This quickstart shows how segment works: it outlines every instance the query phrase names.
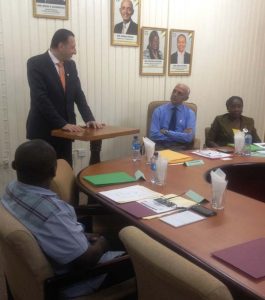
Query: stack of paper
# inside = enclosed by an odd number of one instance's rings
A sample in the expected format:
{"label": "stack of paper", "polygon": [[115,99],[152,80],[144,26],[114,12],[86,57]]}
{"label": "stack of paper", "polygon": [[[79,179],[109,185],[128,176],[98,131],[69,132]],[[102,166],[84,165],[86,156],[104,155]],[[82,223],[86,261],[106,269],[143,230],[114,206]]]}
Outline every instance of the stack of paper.
{"label": "stack of paper", "polygon": [[118,189],[113,189],[108,191],[100,192],[102,195],[118,203],[124,203],[141,200],[144,199],[154,199],[160,197],[162,194],[151,190],[143,186],[137,185],[132,186]]}
{"label": "stack of paper", "polygon": [[181,163],[184,162],[189,161],[193,159],[192,157],[185,154],[184,154],[170,150],[161,150],[163,151],[159,151],[159,155],[164,158],[167,159],[169,164]]}
{"label": "stack of paper", "polygon": [[170,203],[171,202],[177,205],[177,207],[183,207],[188,208],[194,205],[195,203],[194,201],[184,198],[180,196],[176,196],[175,198],[170,199]]}
{"label": "stack of paper", "polygon": [[185,225],[203,220],[206,218],[190,211],[186,211],[184,212],[173,214],[172,215],[160,218],[160,220],[164,221],[166,223],[175,227],[179,227]]}
{"label": "stack of paper", "polygon": [[229,157],[233,156],[230,154],[222,153],[218,151],[214,150],[206,149],[204,150],[196,150],[191,153],[193,153],[197,155],[212,159],[220,159]]}

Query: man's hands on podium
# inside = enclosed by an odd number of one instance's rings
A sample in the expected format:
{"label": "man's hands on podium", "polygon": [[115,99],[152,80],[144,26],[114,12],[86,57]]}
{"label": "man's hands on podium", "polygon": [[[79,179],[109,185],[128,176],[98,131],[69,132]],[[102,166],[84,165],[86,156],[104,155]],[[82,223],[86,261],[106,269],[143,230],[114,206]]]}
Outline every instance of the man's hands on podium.
{"label": "man's hands on podium", "polygon": [[[80,132],[84,131],[84,127],[78,126],[80,125],[71,124],[67,124],[61,128],[63,129],[63,130],[71,132]],[[105,125],[105,123],[101,123],[94,121],[90,121],[86,123],[86,127],[90,128],[99,129],[103,128]]]}
{"label": "man's hands on podium", "polygon": [[81,127],[81,126],[73,124],[67,124],[61,128],[63,129],[63,130],[71,132],[81,132],[85,130]]}
{"label": "man's hands on podium", "polygon": [[86,123],[86,126],[89,128],[99,129],[103,128],[106,124],[104,123],[100,123],[96,121],[90,121]]}

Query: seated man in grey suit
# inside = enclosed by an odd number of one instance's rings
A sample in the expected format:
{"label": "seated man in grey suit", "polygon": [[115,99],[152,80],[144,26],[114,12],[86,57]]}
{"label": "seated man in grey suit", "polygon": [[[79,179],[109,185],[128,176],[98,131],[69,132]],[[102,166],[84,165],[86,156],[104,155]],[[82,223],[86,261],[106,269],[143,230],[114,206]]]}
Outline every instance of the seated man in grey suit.
{"label": "seated man in grey suit", "polygon": [[190,53],[189,53],[185,51],[186,47],[186,36],[183,34],[179,34],[177,38],[177,51],[172,54],[171,57],[170,63],[173,64],[190,64]]}
{"label": "seated man in grey suit", "polygon": [[121,3],[120,11],[123,21],[115,25],[114,29],[114,33],[120,33],[133,35],[137,35],[138,33],[138,26],[131,18],[134,12],[133,4],[131,0],[123,0]]}

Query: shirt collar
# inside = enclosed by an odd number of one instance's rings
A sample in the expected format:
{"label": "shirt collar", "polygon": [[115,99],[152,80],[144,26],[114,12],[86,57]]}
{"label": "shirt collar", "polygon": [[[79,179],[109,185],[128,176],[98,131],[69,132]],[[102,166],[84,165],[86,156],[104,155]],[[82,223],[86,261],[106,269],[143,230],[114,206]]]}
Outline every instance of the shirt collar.
{"label": "shirt collar", "polygon": [[48,52],[51,59],[55,65],[60,62],[56,56],[55,58],[55,56],[50,50],[49,48]]}
{"label": "shirt collar", "polygon": [[26,184],[19,181],[15,181],[14,184],[17,185],[18,188],[25,189],[29,190],[33,192],[37,192],[42,195],[51,196],[56,196],[56,193],[55,193],[49,189],[44,188],[37,186]]}
{"label": "shirt collar", "polygon": [[131,21],[130,21],[126,23],[123,22],[124,27],[125,25],[126,31],[130,25]]}
{"label": "shirt collar", "polygon": [[180,111],[182,109],[183,103],[177,105],[173,105],[170,101],[169,105],[170,109],[174,109],[172,108],[176,107],[176,109]]}

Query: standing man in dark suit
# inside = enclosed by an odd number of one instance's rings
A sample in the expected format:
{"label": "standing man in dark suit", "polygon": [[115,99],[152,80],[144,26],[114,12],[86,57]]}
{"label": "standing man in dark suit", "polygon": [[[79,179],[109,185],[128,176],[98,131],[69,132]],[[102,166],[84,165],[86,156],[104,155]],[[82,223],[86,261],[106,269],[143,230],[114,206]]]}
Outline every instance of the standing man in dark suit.
{"label": "standing man in dark suit", "polygon": [[122,17],[123,21],[115,25],[114,29],[114,33],[120,33],[133,35],[137,35],[138,33],[138,26],[131,18],[134,12],[133,4],[131,0],[124,0],[121,2],[120,13]]}
{"label": "standing man in dark suit", "polygon": [[[97,123],[86,101],[85,95],[82,90],[75,63],[71,58],[76,53],[75,40],[74,34],[70,31],[65,29],[58,29],[55,33],[52,39],[50,49],[43,54],[35,56],[29,59],[27,65],[27,71],[31,100],[29,113],[26,126],[28,139],[41,139],[45,140],[53,146],[56,152],[58,158],[62,158],[68,161],[72,166],[72,141],[67,139],[52,137],[50,132],[54,129],[61,129],[73,132],[80,132],[84,129],[76,124],[76,118],[74,110],[74,104],[76,104],[81,115],[87,127],[98,128],[102,128],[105,124]],[[92,160],[99,160],[99,153],[101,148],[101,141],[97,141],[91,144],[91,153],[90,164],[96,162]],[[94,154],[98,157],[93,157]]]}
{"label": "standing man in dark suit", "polygon": [[189,53],[185,51],[186,47],[186,36],[183,34],[179,34],[177,38],[177,51],[172,54],[171,57],[170,63],[173,64],[190,64],[190,53]]}

